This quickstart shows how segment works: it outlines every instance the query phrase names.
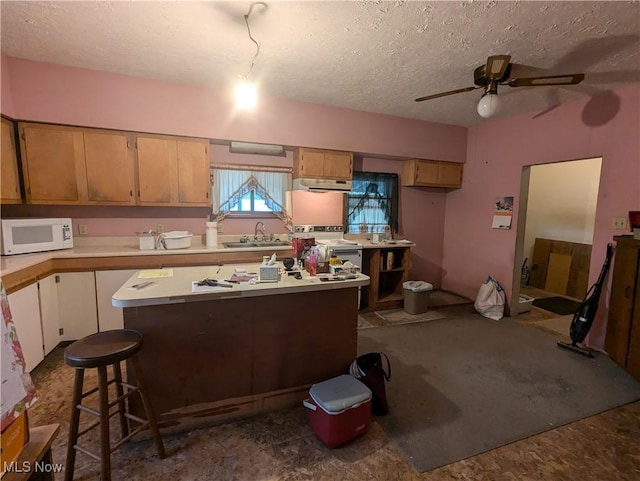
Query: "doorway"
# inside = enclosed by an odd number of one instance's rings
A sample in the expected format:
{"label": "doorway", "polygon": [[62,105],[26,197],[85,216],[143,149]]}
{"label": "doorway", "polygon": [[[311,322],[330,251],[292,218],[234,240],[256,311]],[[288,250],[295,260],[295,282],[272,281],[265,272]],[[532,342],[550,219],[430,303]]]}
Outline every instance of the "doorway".
{"label": "doorway", "polygon": [[585,159],[564,161],[523,167],[520,194],[511,303],[511,316],[542,321],[553,331],[568,333],[573,311],[569,314],[556,314],[534,307],[531,298],[558,297],[582,301],[588,288],[589,270],[602,161],[601,157]]}

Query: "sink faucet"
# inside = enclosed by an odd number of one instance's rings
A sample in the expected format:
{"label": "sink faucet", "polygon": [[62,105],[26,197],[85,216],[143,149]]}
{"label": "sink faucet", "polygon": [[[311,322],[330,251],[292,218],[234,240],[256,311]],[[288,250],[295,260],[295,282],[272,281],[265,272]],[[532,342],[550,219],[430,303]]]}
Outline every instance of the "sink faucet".
{"label": "sink faucet", "polygon": [[[264,223],[262,221],[258,221],[255,226],[254,231],[254,241],[258,239],[258,233],[259,231],[262,235],[264,240],[265,233],[264,231],[265,227]],[[262,228],[259,228],[259,226],[262,226]]]}

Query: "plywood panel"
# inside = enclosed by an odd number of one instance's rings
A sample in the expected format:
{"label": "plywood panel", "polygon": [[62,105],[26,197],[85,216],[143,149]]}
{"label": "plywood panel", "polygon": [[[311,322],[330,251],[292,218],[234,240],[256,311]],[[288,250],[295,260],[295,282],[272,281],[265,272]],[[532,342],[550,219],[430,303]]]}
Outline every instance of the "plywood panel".
{"label": "plywood panel", "polygon": [[545,285],[545,290],[559,294],[565,295],[568,283],[571,266],[571,256],[563,254],[551,253],[549,257],[549,262]]}

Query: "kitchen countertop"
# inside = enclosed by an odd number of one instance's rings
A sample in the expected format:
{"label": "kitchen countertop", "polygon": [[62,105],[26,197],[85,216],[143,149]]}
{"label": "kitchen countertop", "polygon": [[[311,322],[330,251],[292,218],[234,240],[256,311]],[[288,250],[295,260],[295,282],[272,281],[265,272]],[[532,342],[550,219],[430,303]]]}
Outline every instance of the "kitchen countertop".
{"label": "kitchen countertop", "polygon": [[51,259],[128,256],[150,256],[202,254],[226,252],[262,251],[267,252],[291,251],[291,246],[236,248],[227,248],[221,245],[214,247],[207,247],[201,244],[197,244],[185,249],[174,249],[140,250],[137,245],[121,245],[107,241],[103,244],[93,244],[81,246],[74,246],[73,248],[39,253],[13,255],[0,257],[0,269],[3,276],[41,263]]}
{"label": "kitchen countertop", "polygon": [[[231,288],[217,287],[205,292],[192,292],[192,281],[198,281],[208,278],[221,280],[228,279],[233,275],[235,268],[241,268],[249,272],[259,273],[260,263],[217,266],[180,267],[167,269],[172,271],[172,276],[155,278],[139,277],[140,273],[146,271],[140,271],[135,274],[113,295],[112,302],[115,307],[136,307],[153,305],[176,304],[204,300],[223,299],[297,293],[301,292],[322,291],[363,286],[369,284],[369,277],[363,274],[358,274],[356,278],[334,281],[320,281],[321,276],[311,276],[305,271],[298,271],[303,275],[301,280],[283,273],[278,282],[268,282],[252,284],[245,282],[233,284]],[[150,285],[137,289],[132,286],[146,281],[153,281]]]}

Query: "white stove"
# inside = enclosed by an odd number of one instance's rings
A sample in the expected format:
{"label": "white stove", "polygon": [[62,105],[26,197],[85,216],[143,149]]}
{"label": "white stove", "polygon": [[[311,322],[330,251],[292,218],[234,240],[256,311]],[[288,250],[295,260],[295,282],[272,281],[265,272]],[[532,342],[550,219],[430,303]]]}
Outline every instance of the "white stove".
{"label": "white stove", "polygon": [[361,249],[362,245],[358,244],[357,242],[344,239],[344,229],[342,225],[297,225],[292,228],[295,237],[313,237],[317,244],[325,245],[336,250]]}

